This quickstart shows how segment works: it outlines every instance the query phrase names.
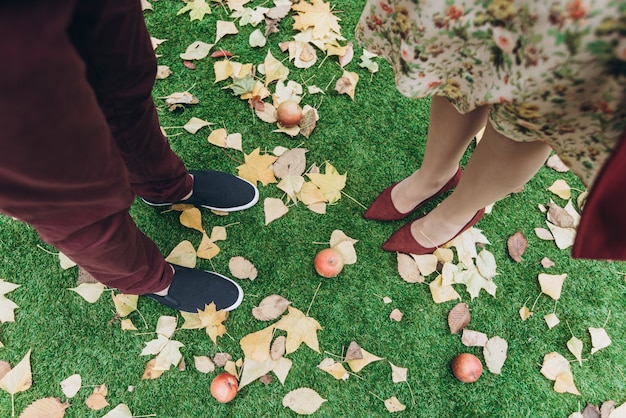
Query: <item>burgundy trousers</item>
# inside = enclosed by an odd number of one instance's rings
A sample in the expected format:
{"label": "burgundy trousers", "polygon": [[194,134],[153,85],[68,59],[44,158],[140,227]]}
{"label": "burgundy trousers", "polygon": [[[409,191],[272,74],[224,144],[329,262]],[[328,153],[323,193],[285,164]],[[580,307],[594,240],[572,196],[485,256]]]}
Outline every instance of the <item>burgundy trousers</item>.
{"label": "burgundy trousers", "polygon": [[3,63],[0,69],[0,212],[19,219],[33,226],[44,241],[56,247],[101,282],[126,293],[141,294],[162,290],[171,282],[172,272],[154,242],[139,231],[128,212],[136,194],[154,201],[177,201],[191,191],[192,181],[180,159],[173,153],[161,132],[151,93],[155,78],[156,60],[138,0],[4,0],[0,4],[0,53]]}

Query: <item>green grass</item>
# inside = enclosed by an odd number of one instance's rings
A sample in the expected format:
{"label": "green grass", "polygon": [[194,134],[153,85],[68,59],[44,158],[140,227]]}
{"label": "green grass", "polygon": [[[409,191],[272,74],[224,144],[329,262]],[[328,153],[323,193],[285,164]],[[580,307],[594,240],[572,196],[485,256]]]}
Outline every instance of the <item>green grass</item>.
{"label": "green grass", "polygon": [[[426,285],[404,283],[397,273],[396,255],[381,251],[380,246],[403,222],[381,223],[363,220],[361,206],[345,196],[324,215],[314,214],[300,205],[265,227],[262,203],[246,211],[221,218],[203,210],[204,229],[229,224],[227,240],[219,243],[222,251],[213,261],[199,260],[199,267],[228,274],[228,260],[239,255],[253,261],[259,272],[257,280],[240,282],[247,296],[225,323],[229,333],[214,345],[201,330],[178,330],[173,337],[186,345],[182,350],[187,366],[186,371],[170,370],[157,380],[140,380],[148,358],[138,355],[152,335],[120,331],[108,293],[92,305],[66,289],[76,285],[76,268],[63,272],[55,258],[38,247],[55,250],[41,242],[32,228],[0,216],[0,278],[23,285],[6,296],[17,303],[16,323],[0,324],[0,358],[14,365],[32,348],[33,387],[15,396],[17,414],[36,399],[50,396],[64,398],[58,382],[78,372],[86,385],[108,385],[110,407],[95,413],[83,404],[92,389],[84,387],[71,402],[66,417],[100,417],[118,403],[126,403],[135,415],[156,414],[160,417],[296,417],[280,403],[287,391],[308,386],[328,400],[314,416],[323,417],[381,417],[389,415],[381,400],[395,395],[408,408],[398,416],[417,417],[566,417],[589,402],[597,404],[612,398],[618,405],[626,401],[625,263],[573,260],[567,251],[535,237],[533,228],[543,226],[545,217],[536,207],[553,199],[563,206],[565,202],[545,190],[556,179],[563,178],[579,192],[583,188],[574,176],[543,168],[523,192],[504,199],[477,225],[491,242],[486,248],[495,255],[498,267],[496,299],[484,293],[472,301],[463,289],[457,288],[473,313],[470,328],[501,337],[509,342],[509,354],[501,375],[485,373],[476,384],[461,384],[451,375],[450,362],[455,355],[466,350],[482,358],[481,350],[462,346],[459,335],[450,335],[445,320],[454,302],[435,304]],[[348,177],[344,193],[367,206],[383,188],[411,173],[421,163],[428,118],[429,100],[411,101],[396,92],[390,67],[381,61],[381,71],[373,76],[358,66],[360,47],[348,69],[361,75],[354,101],[333,91],[334,82],[342,73],[333,58],[305,72],[291,67],[290,79],[330,88],[325,96],[304,96],[304,103],[319,107],[320,119],[310,139],[287,137],[253,116],[246,102],[221,89],[226,83],[214,84],[211,58],[198,62],[194,72],[184,68],[178,56],[195,39],[213,43],[215,20],[228,20],[225,10],[213,3],[214,13],[200,22],[176,14],[183,2],[160,0],[146,17],[152,36],[168,40],[157,48],[160,64],[169,64],[175,74],[157,82],[154,91],[163,126],[181,126],[193,115],[242,134],[244,151],[270,151],[276,146],[308,148],[307,164],[329,162]],[[240,358],[239,339],[268,325],[252,318],[251,308],[273,292],[281,295],[322,324],[318,335],[322,354],[303,346],[289,357],[294,363],[284,387],[275,379],[267,386],[256,381],[243,389],[231,404],[219,405],[208,394],[213,373],[205,376],[193,368],[193,357],[224,351]],[[169,128],[171,145],[190,168],[212,168],[234,173],[244,157],[236,151],[224,151],[207,143],[207,127],[194,136],[178,128]],[[392,384],[388,361],[375,362],[346,381],[338,381],[315,367],[330,353],[340,355],[353,339],[368,351],[408,369],[408,383]],[[201,235],[179,224],[176,213],[163,213],[137,202],[131,212],[139,226],[166,254],[185,238],[198,245]],[[583,366],[572,363],[575,382],[583,396],[557,393],[539,371],[544,355],[554,350],[573,360],[565,345],[571,335],[565,321],[585,344]],[[312,258],[336,228],[356,239],[357,264],[347,266],[337,279],[321,280],[312,269]],[[555,310],[553,300],[541,296],[530,319],[522,323],[517,311],[526,303],[530,306],[539,293],[538,273],[568,273],[556,310],[562,324],[549,331],[542,316]],[[262,63],[268,47],[252,51],[246,40],[253,28],[246,26],[239,35],[224,38],[217,45],[238,55],[238,62]],[[364,1],[333,1],[345,37],[350,41]],[[137,312],[129,316],[142,332],[153,331],[159,316],[174,313],[148,299],[140,299],[139,309],[150,327],[146,331]],[[158,97],[189,89],[200,99],[200,104],[170,113]],[[614,344],[591,356],[588,327],[601,327],[611,311],[606,328]],[[530,242],[521,264],[507,256],[506,240],[521,229]],[[285,58],[276,45],[292,37],[292,18],[286,18],[268,43],[275,57]],[[0,391],[0,416],[10,416],[10,395]],[[274,185],[260,188],[262,198],[283,196]],[[393,322],[387,317],[394,307],[405,313],[401,322]],[[546,256],[557,264],[547,271],[539,263]],[[380,296],[390,296],[394,302],[385,306]]]}

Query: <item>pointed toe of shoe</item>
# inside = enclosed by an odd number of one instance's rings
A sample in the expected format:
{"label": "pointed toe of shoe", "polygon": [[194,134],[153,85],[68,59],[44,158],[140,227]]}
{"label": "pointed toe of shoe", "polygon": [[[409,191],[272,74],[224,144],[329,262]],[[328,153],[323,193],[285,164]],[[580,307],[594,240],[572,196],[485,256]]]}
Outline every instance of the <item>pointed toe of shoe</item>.
{"label": "pointed toe of shoe", "polygon": [[375,220],[396,220],[401,219],[407,215],[397,211],[394,206],[391,197],[391,192],[397,183],[395,183],[382,191],[362,216],[366,219]]}
{"label": "pointed toe of shoe", "polygon": [[383,251],[396,252],[419,255],[424,254],[428,254],[434,252],[436,248],[435,247],[431,248],[424,247],[415,240],[411,232],[411,226],[414,221],[405,225],[394,233],[382,246]]}

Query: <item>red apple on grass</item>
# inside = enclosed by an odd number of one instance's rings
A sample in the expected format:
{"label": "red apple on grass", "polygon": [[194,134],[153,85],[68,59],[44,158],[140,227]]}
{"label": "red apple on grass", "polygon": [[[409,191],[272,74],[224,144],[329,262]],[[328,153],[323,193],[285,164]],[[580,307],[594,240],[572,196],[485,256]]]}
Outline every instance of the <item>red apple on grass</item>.
{"label": "red apple on grass", "polygon": [[314,260],[314,266],[317,273],[323,277],[328,278],[336,277],[343,269],[344,263],[342,255],[336,250],[332,248],[327,248],[318,252]]}
{"label": "red apple on grass", "polygon": [[285,100],[278,105],[277,110],[277,118],[280,124],[287,128],[293,127],[299,124],[302,117],[302,110],[299,105],[299,104],[294,101],[290,100]]}
{"label": "red apple on grass", "polygon": [[211,383],[210,390],[211,394],[218,402],[223,403],[227,403],[236,397],[238,389],[238,382],[236,378],[231,374],[227,372],[222,372],[215,377]]}
{"label": "red apple on grass", "polygon": [[452,371],[455,377],[462,382],[467,383],[475,382],[482,375],[482,363],[475,355],[468,353],[462,353],[455,357],[452,363]]}

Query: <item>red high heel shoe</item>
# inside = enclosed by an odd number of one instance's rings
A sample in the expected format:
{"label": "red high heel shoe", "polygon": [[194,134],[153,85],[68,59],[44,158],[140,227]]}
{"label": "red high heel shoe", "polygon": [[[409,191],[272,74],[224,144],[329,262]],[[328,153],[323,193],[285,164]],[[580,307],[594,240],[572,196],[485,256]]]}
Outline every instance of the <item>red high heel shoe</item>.
{"label": "red high heel shoe", "polygon": [[[382,249],[386,251],[420,255],[433,253],[438,248],[436,247],[427,248],[423,246],[416,241],[411,233],[411,226],[416,220],[408,223],[398,230],[382,245]],[[454,236],[448,242],[452,240],[477,223],[483,216],[485,212],[484,208],[477,212],[469,222]]]}
{"label": "red high heel shoe", "polygon": [[399,182],[395,183],[387,188],[377,197],[366,211],[363,216],[365,219],[388,221],[399,220],[404,218],[437,197],[451,189],[457,185],[460,179],[462,172],[460,165],[458,169],[454,175],[441,189],[431,196],[421,202],[411,210],[409,212],[403,213],[399,212],[394,206],[391,197],[391,191]]}

